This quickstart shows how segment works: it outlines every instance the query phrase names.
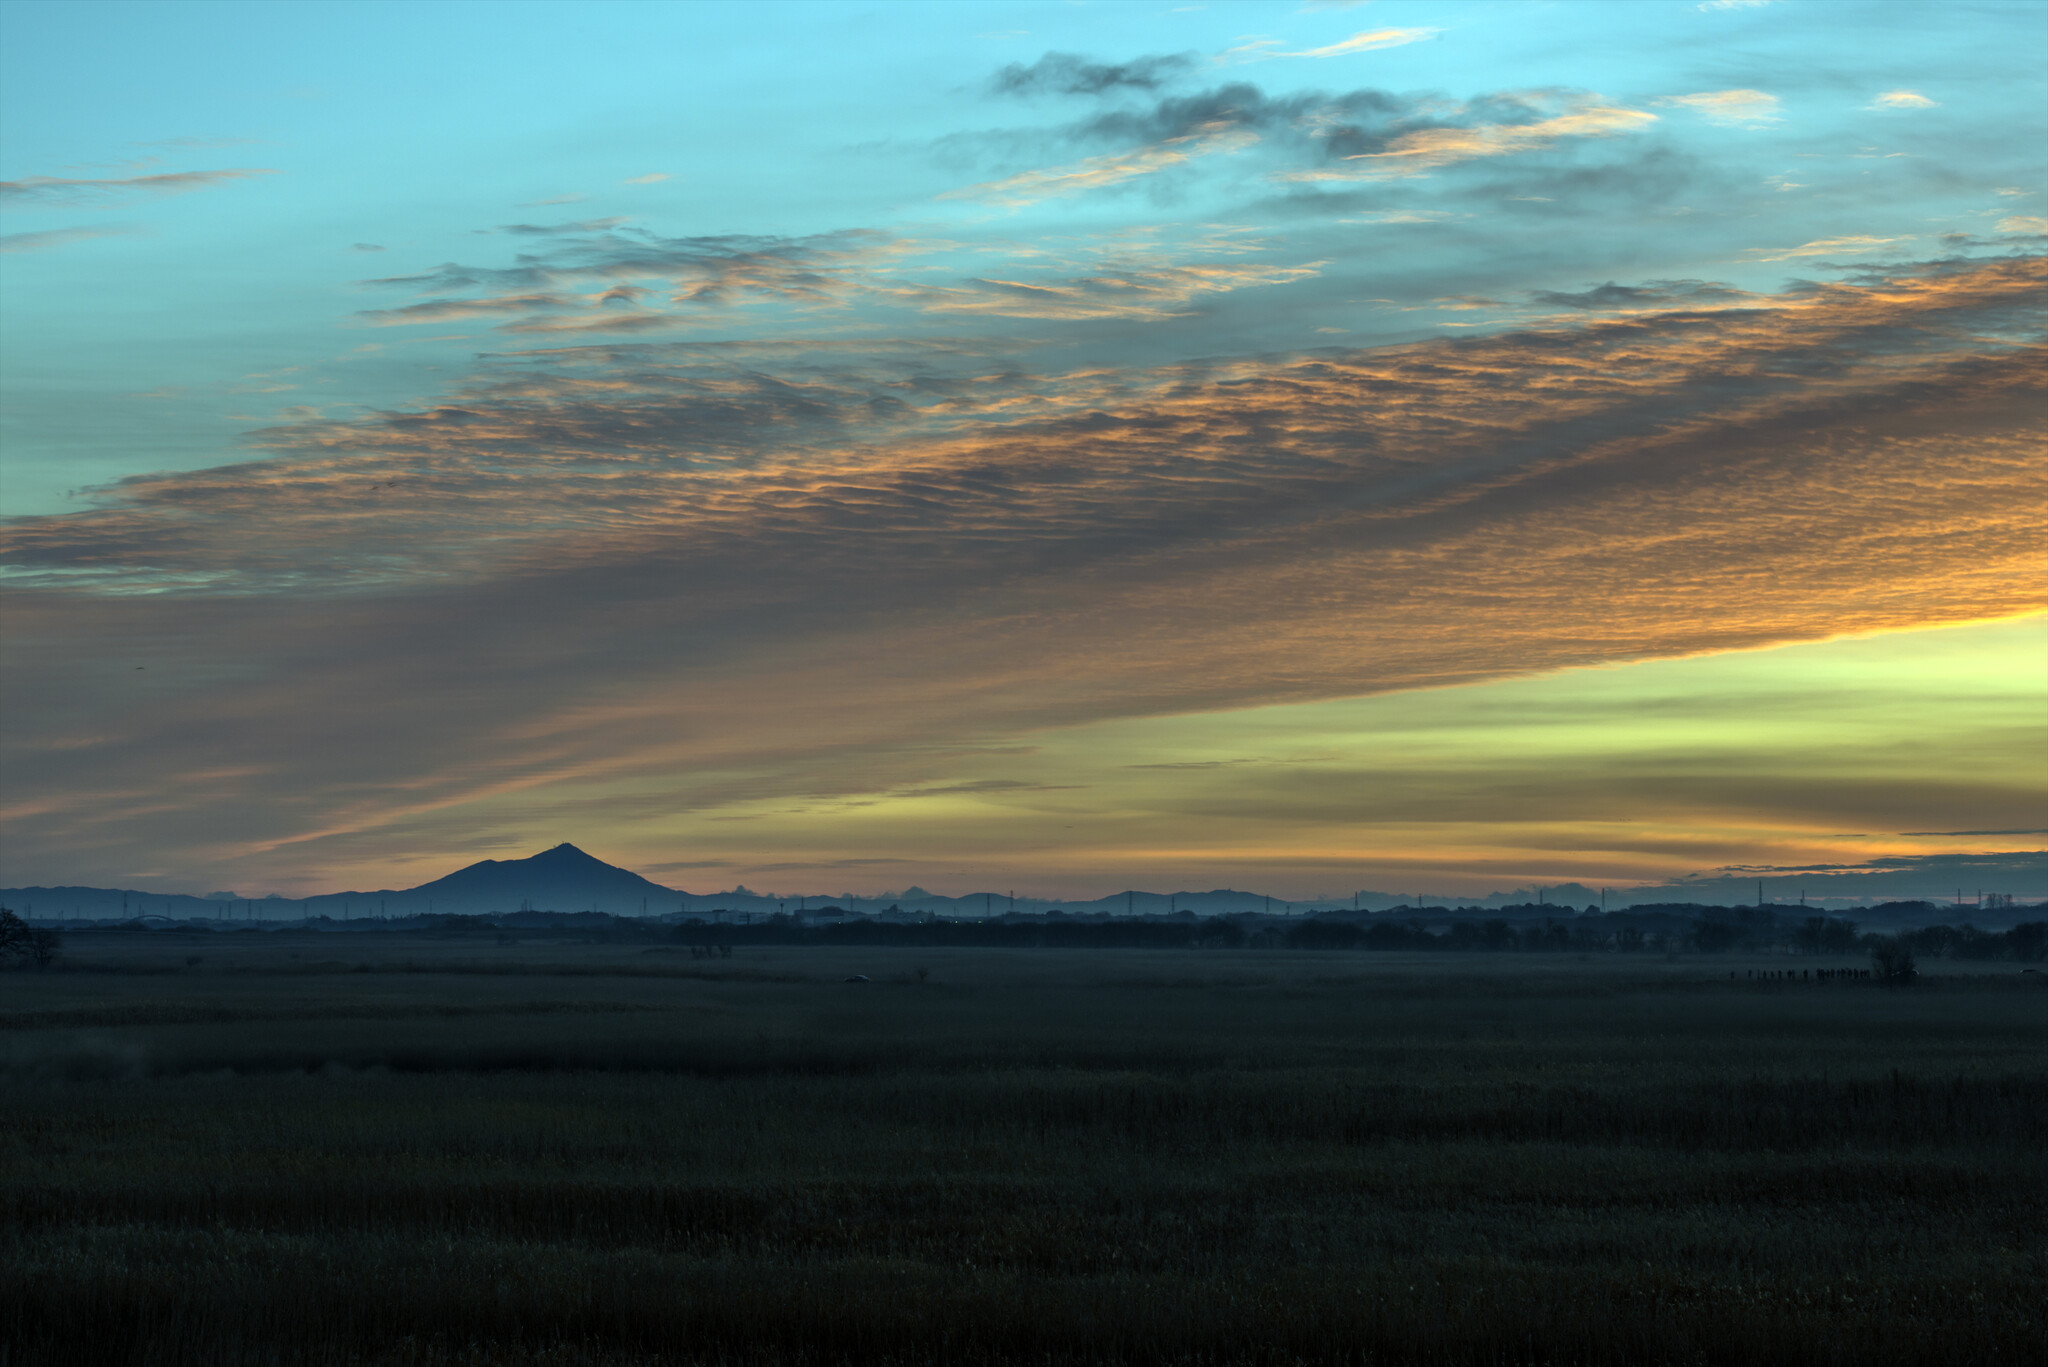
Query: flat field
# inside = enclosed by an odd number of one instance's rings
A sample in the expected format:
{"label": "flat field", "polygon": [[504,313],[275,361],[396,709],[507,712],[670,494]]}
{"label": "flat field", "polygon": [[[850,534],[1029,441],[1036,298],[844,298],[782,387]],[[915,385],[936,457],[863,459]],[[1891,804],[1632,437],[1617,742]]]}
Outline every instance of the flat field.
{"label": "flat field", "polygon": [[1510,954],[754,949],[698,960],[685,949],[439,942],[412,935],[75,936],[61,970],[0,974],[0,1364],[995,1363],[2015,1363],[2048,1361],[2048,987],[2013,967],[1932,975],[1907,990],[1843,981],[1758,981],[1747,972],[1861,967],[1860,961]]}

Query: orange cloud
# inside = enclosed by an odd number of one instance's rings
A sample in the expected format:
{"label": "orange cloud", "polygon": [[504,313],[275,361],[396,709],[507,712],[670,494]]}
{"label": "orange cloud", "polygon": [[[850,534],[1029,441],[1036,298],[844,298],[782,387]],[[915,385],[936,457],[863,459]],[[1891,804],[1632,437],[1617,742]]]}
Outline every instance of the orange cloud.
{"label": "orange cloud", "polygon": [[[853,353],[772,373],[711,363],[712,350],[606,347],[527,359],[433,409],[272,430],[264,462],[124,481],[88,513],[18,520],[7,529],[9,697],[40,733],[114,738],[57,752],[23,746],[8,757],[11,781],[46,804],[18,822],[18,838],[58,852],[119,848],[138,831],[193,851],[276,848],[318,862],[395,837],[471,832],[513,803],[577,802],[592,821],[750,800],[847,796],[926,783],[935,750],[1028,743],[1033,728],[1473,681],[1558,668],[2014,615],[2048,606],[2037,532],[2048,506],[2041,345],[2042,258],[1939,265],[1757,299],[1748,307],[1642,313],[1471,340],[1229,361],[1149,373],[944,370]],[[158,776],[253,774],[199,782],[165,800]]]}

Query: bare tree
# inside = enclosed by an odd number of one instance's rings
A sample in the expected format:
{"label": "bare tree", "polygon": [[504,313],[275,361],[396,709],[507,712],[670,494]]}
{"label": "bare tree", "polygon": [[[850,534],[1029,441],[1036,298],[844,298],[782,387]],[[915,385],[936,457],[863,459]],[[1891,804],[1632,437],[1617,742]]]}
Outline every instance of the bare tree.
{"label": "bare tree", "polygon": [[0,964],[18,960],[40,967],[47,967],[56,957],[62,941],[55,931],[33,929],[10,909],[0,908]]}
{"label": "bare tree", "polygon": [[0,964],[14,959],[28,957],[31,932],[25,922],[9,909],[0,908]]}
{"label": "bare tree", "polygon": [[1911,952],[1899,937],[1887,937],[1875,941],[1871,946],[1871,958],[1875,978],[1889,985],[1906,985],[1914,981],[1918,974]]}

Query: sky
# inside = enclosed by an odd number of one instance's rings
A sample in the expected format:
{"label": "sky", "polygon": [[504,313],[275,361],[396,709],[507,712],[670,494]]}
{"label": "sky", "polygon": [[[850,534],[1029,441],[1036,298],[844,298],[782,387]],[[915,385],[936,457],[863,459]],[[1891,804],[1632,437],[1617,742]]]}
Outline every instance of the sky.
{"label": "sky", "polygon": [[1878,2],[1200,4],[80,3],[0,3],[1,883],[305,893],[407,884],[566,841],[679,888],[1007,890],[1074,899],[1131,887],[1250,887],[1297,899],[1407,886],[1456,895],[1555,882],[1644,887],[1719,869],[1851,868],[2048,848],[2048,585],[2043,323],[2048,241],[2048,7]]}

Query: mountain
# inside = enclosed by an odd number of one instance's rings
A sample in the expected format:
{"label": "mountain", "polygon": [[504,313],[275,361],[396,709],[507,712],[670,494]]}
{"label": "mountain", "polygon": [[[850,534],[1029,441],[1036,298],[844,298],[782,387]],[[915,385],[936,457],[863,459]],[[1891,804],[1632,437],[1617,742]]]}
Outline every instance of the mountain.
{"label": "mountain", "polygon": [[484,860],[417,887],[322,894],[300,899],[276,896],[247,899],[220,893],[207,898],[142,890],[87,887],[23,887],[0,889],[0,904],[39,918],[124,919],[138,917],[266,922],[323,916],[337,920],[406,916],[422,913],[489,914],[519,911],[520,907],[567,912],[598,910],[618,915],[675,913],[684,906],[683,895],[565,843],[525,859]]}
{"label": "mountain", "polygon": [[[1055,907],[1069,914],[1160,915],[1175,911],[1205,916],[1267,911],[1297,915],[1352,906],[1374,911],[1413,905],[1504,907],[1540,902],[1564,912],[1601,904],[1599,890],[1572,882],[1493,893],[1483,898],[1375,892],[1298,903],[1235,889],[1165,893],[1130,890],[1092,899],[1051,899],[994,892],[948,896],[917,887],[872,895],[754,892],[740,885],[727,892],[686,892],[668,888],[565,843],[525,859],[484,860],[412,889],[328,893],[305,898],[176,895],[144,890],[73,886],[0,887],[0,905],[39,920],[196,919],[225,923],[290,921],[322,917],[344,921],[435,913],[494,915],[528,909],[563,912],[600,911],[618,915],[763,915],[833,906],[870,915],[896,908],[905,913],[976,917],[1014,911],[1039,915]],[[1717,869],[1661,886],[1612,889],[1606,904],[1616,911],[1643,904],[1686,903],[1750,906],[1761,895],[1778,907],[1854,912],[1856,905],[1918,898],[1945,905],[1941,916],[1989,927],[2010,923],[1979,891],[2017,900],[2027,915],[2048,889],[2048,851],[1900,856],[1853,865]]]}
{"label": "mountain", "polygon": [[538,910],[578,911],[593,910],[635,915],[656,914],[677,909],[677,895],[668,888],[598,859],[567,842],[530,857],[506,861],[484,860],[409,890],[403,896],[412,905],[425,898],[440,910],[509,911],[525,907]]}

